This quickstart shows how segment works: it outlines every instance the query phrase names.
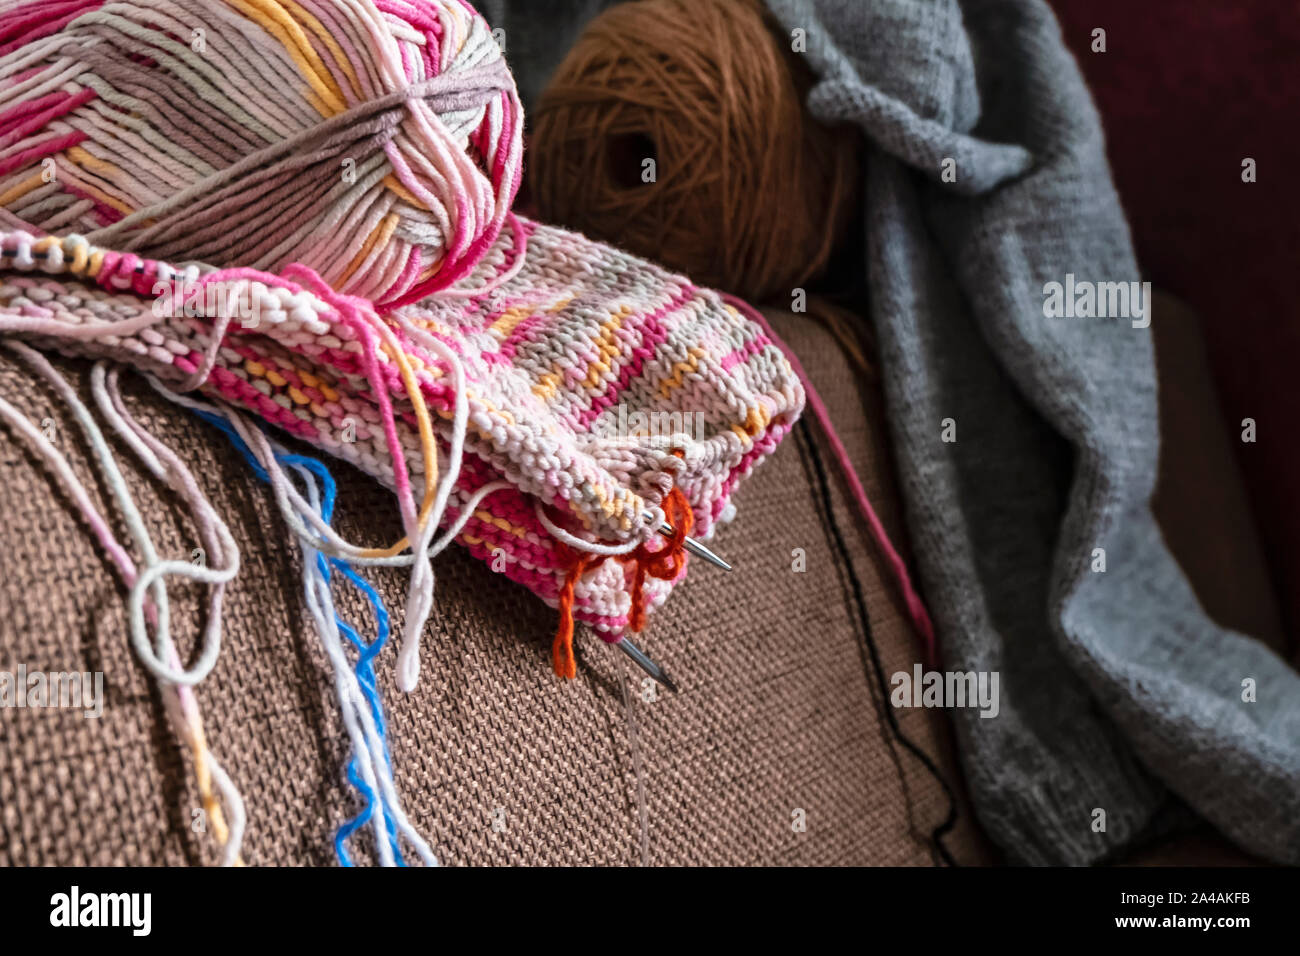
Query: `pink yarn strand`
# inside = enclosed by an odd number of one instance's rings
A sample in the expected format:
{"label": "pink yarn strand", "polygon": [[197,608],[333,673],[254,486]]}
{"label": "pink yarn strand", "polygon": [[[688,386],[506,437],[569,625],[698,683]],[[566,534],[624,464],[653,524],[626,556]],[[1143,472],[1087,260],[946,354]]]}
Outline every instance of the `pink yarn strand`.
{"label": "pink yarn strand", "polygon": [[922,600],[914,586],[905,563],[889,536],[873,507],[831,420],[828,410],[796,354],[777,334],[765,316],[744,301],[730,295],[723,295],[724,299],[761,326],[772,341],[781,349],[793,369],[803,383],[808,402],[840,466],[858,509],[865,520],[873,540],[891,571],[902,596],[912,623],[922,641],[928,666],[937,664],[937,648],[933,623]]}

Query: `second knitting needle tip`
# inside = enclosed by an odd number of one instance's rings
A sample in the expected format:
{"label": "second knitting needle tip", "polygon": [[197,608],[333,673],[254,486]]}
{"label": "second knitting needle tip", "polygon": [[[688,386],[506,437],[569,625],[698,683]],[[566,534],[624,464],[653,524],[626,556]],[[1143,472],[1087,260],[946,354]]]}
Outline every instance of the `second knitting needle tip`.
{"label": "second knitting needle tip", "polygon": [[652,678],[674,693],[678,693],[678,688],[664,670],[654,662],[629,639],[625,637],[614,644]]}

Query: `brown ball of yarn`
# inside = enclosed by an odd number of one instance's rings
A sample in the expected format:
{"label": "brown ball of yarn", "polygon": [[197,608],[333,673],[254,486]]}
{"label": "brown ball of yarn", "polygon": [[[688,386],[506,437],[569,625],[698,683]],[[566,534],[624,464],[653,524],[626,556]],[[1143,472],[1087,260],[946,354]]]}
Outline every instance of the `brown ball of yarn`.
{"label": "brown ball of yarn", "polygon": [[535,112],[529,162],[531,187],[541,217],[610,242],[685,273],[701,283],[735,292],[754,301],[784,296],[822,272],[853,210],[857,174],[857,133],[846,128],[828,129],[807,116],[802,104],[812,74],[770,26],[757,0],[637,0],[612,7],[590,24],[555,73]]}

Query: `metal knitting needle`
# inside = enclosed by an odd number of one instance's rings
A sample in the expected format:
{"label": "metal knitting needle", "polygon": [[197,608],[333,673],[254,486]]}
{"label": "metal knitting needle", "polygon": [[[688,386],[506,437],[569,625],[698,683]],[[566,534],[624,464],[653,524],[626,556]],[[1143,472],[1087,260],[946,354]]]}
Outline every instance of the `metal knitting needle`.
{"label": "metal knitting needle", "polygon": [[[734,567],[713,552],[703,544],[690,537],[685,537],[683,544],[687,551],[705,560],[726,571],[732,571]],[[670,523],[665,522],[659,527],[659,532],[666,537],[670,537],[674,534],[674,530]]]}
{"label": "metal knitting needle", "polygon": [[[726,571],[732,571],[733,567],[700,542],[688,536],[684,538],[683,545],[689,552],[705,560]],[[664,520],[658,528],[659,533],[667,537],[673,537],[674,529],[670,522]],[[647,521],[651,520],[649,513],[645,515]]]}
{"label": "metal knitting needle", "polygon": [[661,667],[655,663],[628,638],[624,637],[614,645],[621,650],[646,673],[659,683],[674,693],[679,693],[676,685]]}

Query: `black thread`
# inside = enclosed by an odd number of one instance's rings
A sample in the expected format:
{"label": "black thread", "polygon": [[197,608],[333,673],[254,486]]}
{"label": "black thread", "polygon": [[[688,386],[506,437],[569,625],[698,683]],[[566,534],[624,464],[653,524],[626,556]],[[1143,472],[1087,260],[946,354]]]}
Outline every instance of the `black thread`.
{"label": "black thread", "polygon": [[953,867],[960,866],[943,843],[943,837],[955,827],[959,816],[955,794],[945,777],[930,756],[904,734],[889,703],[890,695],[867,609],[862,587],[841,530],[834,517],[830,485],[823,459],[806,420],[801,419],[798,424],[803,444],[808,450],[816,475],[827,524],[831,531],[836,550],[847,574],[873,670],[876,677],[886,719],[895,738],[919,760],[944,791],[948,804],[948,813],[945,819],[933,829],[931,836],[934,850],[946,865]]}

